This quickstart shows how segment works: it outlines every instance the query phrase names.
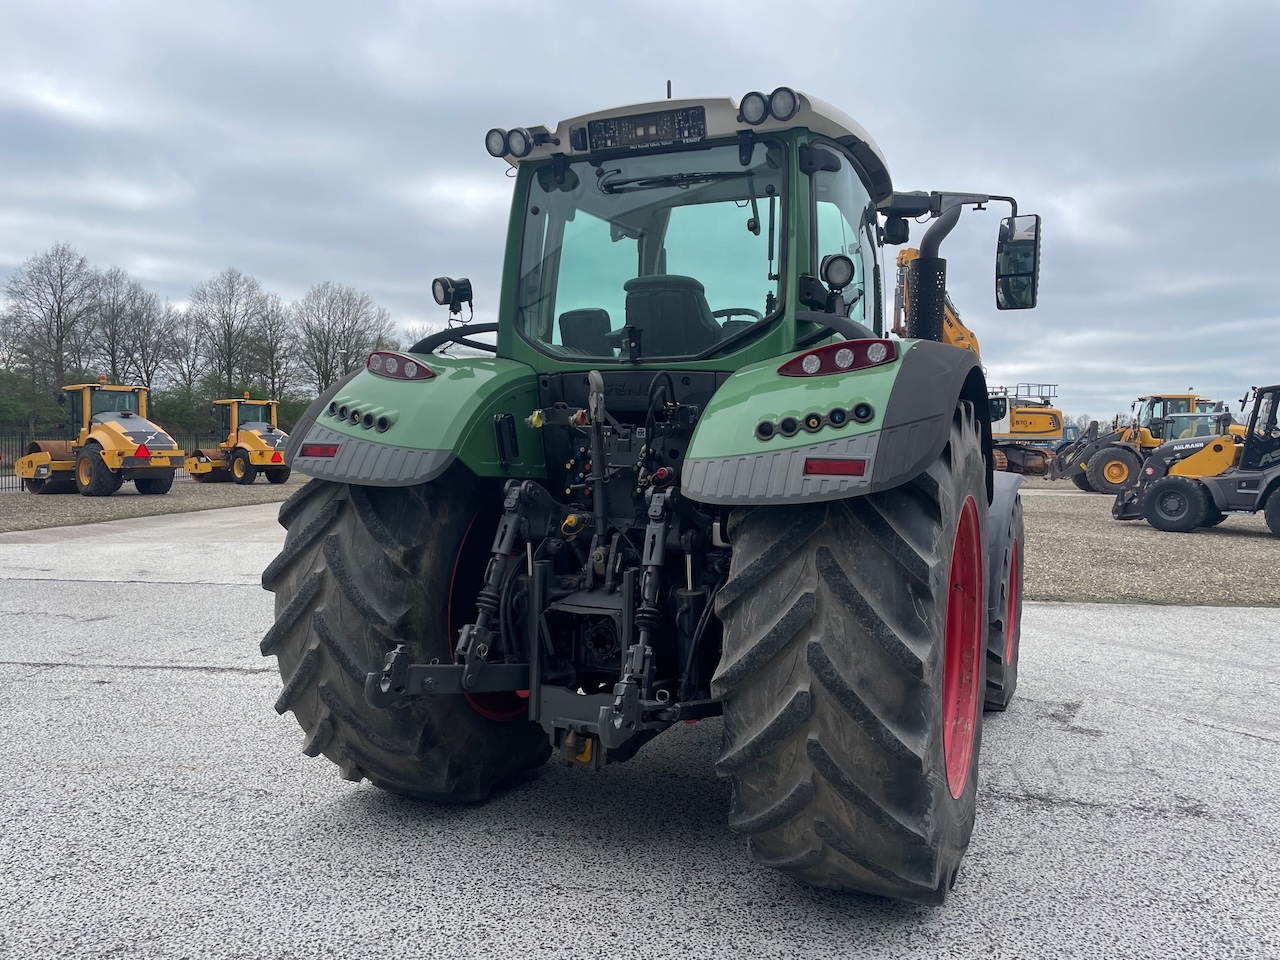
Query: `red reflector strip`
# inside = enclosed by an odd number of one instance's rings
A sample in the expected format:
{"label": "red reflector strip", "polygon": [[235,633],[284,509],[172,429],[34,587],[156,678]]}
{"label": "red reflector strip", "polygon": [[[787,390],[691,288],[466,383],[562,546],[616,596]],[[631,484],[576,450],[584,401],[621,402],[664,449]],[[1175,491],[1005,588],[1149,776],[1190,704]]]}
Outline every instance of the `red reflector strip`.
{"label": "red reflector strip", "polygon": [[860,477],[865,475],[866,459],[830,459],[806,458],[803,474],[811,476],[847,476]]}
{"label": "red reflector strip", "polygon": [[303,444],[301,448],[300,455],[304,457],[330,458],[336,456],[338,449],[338,444]]}

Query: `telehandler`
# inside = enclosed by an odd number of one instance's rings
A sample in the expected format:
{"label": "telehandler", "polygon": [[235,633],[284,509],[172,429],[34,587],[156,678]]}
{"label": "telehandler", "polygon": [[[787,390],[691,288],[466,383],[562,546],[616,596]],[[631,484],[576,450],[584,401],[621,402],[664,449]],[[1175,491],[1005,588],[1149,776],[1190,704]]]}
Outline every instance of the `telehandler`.
{"label": "telehandler", "polygon": [[[1189,393],[1140,396],[1133,404],[1134,415],[1130,426],[1116,426],[1110,431],[1100,435],[1096,420],[1076,441],[1060,446],[1049,466],[1048,475],[1051,480],[1070,479],[1080,490],[1116,495],[1137,481],[1140,467],[1150,454],[1168,438],[1163,434],[1166,418],[1182,414],[1211,412],[1216,408],[1226,409],[1223,403]],[[1243,433],[1243,426],[1233,425],[1232,433]]]}
{"label": "telehandler", "polygon": [[33,493],[80,493],[85,496],[109,496],[117,492],[125,481],[133,481],[139,494],[166,494],[172,486],[174,475],[185,454],[162,428],[147,419],[147,386],[107,384],[105,375],[96,383],[63,386],[58,399],[61,406],[70,398],[69,422],[76,424],[77,439],[33,441],[15,465],[15,474],[23,479],[24,488]]}
{"label": "telehandler", "polygon": [[[1280,407],[1280,385],[1251,388],[1253,407],[1243,434],[1230,431],[1230,415],[1218,413],[1215,429],[1208,429],[1205,415],[1184,415],[1168,419],[1165,435],[1176,437],[1154,449],[1142,468],[1137,485],[1118,494],[1111,513],[1116,520],[1144,519],[1162,531],[1183,532],[1219,525],[1229,513],[1255,513],[1262,510],[1269,530],[1280,538],[1280,427],[1277,423],[1277,412]],[[1249,401],[1250,394],[1241,401],[1242,411]]]}
{"label": "telehandler", "polygon": [[233,481],[240,485],[253,484],[260,471],[272,485],[287,482],[291,472],[284,454],[288,434],[278,428],[277,414],[278,400],[251,400],[247,390],[241,399],[222,399],[211,402],[210,413],[219,419],[220,427],[226,438],[215,449],[196,449],[185,461],[185,470],[196,482],[218,482]]}
{"label": "telehandler", "polygon": [[[320,395],[296,425],[286,454],[294,468],[315,477],[280,508],[286,544],[262,575],[277,613],[261,644],[283,676],[276,711],[292,711],[305,732],[304,753],[328,757],[346,777],[414,798],[478,802],[551,756],[588,769],[626,760],[672,725],[723,715],[723,743],[715,768],[734,785],[730,819],[756,860],[813,884],[938,903],[953,885],[973,828],[983,707],[1004,708],[1015,689],[1021,607],[1022,519],[1017,476],[993,473],[987,386],[976,353],[942,343],[946,264],[938,248],[965,208],[1008,203],[997,241],[996,296],[1002,309],[1036,306],[1041,221],[1004,196],[895,192],[883,155],[858,124],[831,105],[784,86],[767,95],[660,101],[602,111],[548,126],[489,130],[486,150],[514,167],[513,202],[496,323],[460,322],[401,351],[374,350],[361,368]],[[913,295],[905,339],[886,335],[880,278],[881,244],[906,242],[909,218],[932,219],[907,278]],[[438,277],[432,293],[457,321],[473,299],[470,281]],[[491,357],[442,353],[451,343]]]}

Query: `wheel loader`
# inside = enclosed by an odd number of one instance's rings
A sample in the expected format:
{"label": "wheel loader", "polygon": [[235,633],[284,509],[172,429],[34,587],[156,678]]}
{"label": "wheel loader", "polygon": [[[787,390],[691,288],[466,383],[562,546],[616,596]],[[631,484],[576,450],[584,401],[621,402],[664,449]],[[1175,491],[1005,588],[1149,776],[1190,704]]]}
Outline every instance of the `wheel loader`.
{"label": "wheel loader", "polygon": [[140,495],[167,494],[185,454],[169,434],[147,418],[148,387],[136,385],[111,385],[102,376],[99,382],[64,386],[57,400],[65,407],[69,399],[68,419],[77,432],[75,440],[43,440],[30,443],[24,456],[15,462],[15,472],[28,492],[36,493],[80,493],[85,496],[110,496],[119,490],[125,481],[132,481]]}
{"label": "wheel loader", "polygon": [[252,484],[261,472],[271,484],[285,483],[289,478],[291,471],[284,454],[288,434],[278,428],[277,414],[278,400],[252,400],[246,391],[242,398],[213,400],[209,412],[219,420],[221,430],[226,438],[214,449],[195,449],[185,461],[186,472],[197,482],[233,482],[244,485]]}
{"label": "wheel loader", "polygon": [[[438,277],[431,288],[453,323],[403,351],[373,350],[363,366],[320,395],[293,429],[286,457],[312,479],[280,508],[285,547],[262,573],[277,615],[260,648],[277,659],[283,683],[275,710],[292,711],[304,732],[303,753],[330,759],[347,779],[427,801],[477,802],[555,757],[572,767],[597,769],[632,758],[650,740],[680,723],[723,717],[717,772],[732,782],[731,827],[746,836],[751,858],[812,884],[937,904],[953,885],[973,828],[983,708],[1003,709],[1015,692],[1020,627],[1023,526],[1017,476],[993,473],[987,384],[975,352],[942,343],[946,265],[939,246],[965,209],[1009,204],[997,235],[996,298],[1002,309],[1036,304],[1041,223],[1006,196],[895,191],[882,153],[856,121],[824,102],[784,86],[768,95],[661,101],[611,109],[544,126],[491,129],[485,148],[512,168],[514,193],[501,289],[491,294],[496,323],[461,320],[475,299],[469,280]],[[881,244],[907,241],[909,219],[932,220],[909,271],[912,307],[903,339],[886,334],[880,280]]]}
{"label": "wheel loader", "polygon": [[[1190,393],[1143,396],[1134,401],[1132,423],[1127,426],[1115,425],[1111,431],[1100,434],[1096,420],[1076,441],[1059,446],[1049,466],[1048,475],[1052,480],[1069,479],[1081,490],[1116,495],[1136,482],[1142,465],[1149,455],[1168,438],[1164,434],[1165,418],[1181,414],[1213,412],[1216,408],[1225,410],[1225,404]],[[1243,434],[1243,426],[1231,425],[1232,432]]]}
{"label": "wheel loader", "polygon": [[[1168,420],[1165,437],[1174,437],[1154,450],[1142,468],[1137,485],[1118,494],[1111,513],[1116,520],[1145,520],[1162,531],[1185,532],[1218,525],[1231,513],[1263,513],[1269,530],[1280,538],[1280,427],[1277,423],[1277,412],[1280,407],[1280,385],[1250,388],[1254,407],[1242,432],[1230,432],[1229,416],[1219,415],[1212,430],[1205,416],[1186,415]],[[1241,409],[1250,402],[1247,394]]]}

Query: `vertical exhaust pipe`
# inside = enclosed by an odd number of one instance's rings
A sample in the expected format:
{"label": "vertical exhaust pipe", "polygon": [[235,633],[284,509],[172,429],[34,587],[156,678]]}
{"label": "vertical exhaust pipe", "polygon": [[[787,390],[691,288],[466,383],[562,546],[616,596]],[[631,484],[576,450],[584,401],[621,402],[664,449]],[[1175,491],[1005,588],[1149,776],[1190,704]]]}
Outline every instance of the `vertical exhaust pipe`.
{"label": "vertical exhaust pipe", "polygon": [[962,206],[956,205],[938,217],[925,233],[919,249],[919,256],[908,265],[907,279],[908,293],[907,337],[926,339],[942,342],[943,338],[946,283],[946,260],[938,255],[941,243],[954,227],[962,213]]}

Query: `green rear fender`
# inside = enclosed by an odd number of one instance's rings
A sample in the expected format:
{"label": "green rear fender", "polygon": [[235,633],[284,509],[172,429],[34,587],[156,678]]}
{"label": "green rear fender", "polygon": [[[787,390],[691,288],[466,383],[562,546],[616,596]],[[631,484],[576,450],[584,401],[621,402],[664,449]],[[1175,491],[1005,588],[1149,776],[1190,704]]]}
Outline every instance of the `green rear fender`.
{"label": "green rear fender", "polygon": [[[432,357],[414,358],[436,374],[425,380],[396,380],[363,370],[320,396],[304,414],[290,439],[289,458],[294,469],[319,478],[378,486],[405,486],[429,481],[443,473],[456,458],[477,475],[495,477],[544,477],[546,473],[541,438],[524,420],[537,405],[537,379],[533,369],[522,363],[505,359]],[[507,417],[516,442],[506,464],[501,461],[498,446],[498,419]]]}
{"label": "green rear fender", "polygon": [[[985,380],[974,352],[931,341],[898,340],[899,357],[890,363],[853,372],[805,378],[780,376],[776,371],[786,357],[748,366],[731,376],[714,396],[702,416],[686,456],[681,485],[682,493],[699,502],[728,505],[779,504],[838,499],[897,487],[923,472],[945,447],[957,400],[970,399],[980,420],[989,463],[990,429]],[[870,418],[858,423],[855,410]]]}

